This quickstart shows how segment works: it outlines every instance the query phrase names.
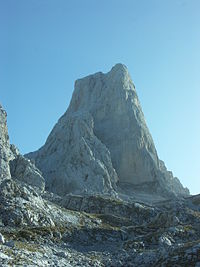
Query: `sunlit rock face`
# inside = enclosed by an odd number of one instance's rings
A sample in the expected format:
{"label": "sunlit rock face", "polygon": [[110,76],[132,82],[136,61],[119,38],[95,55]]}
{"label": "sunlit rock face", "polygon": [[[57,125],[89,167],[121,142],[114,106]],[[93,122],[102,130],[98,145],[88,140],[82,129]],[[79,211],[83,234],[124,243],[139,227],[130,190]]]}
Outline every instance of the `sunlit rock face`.
{"label": "sunlit rock face", "polygon": [[174,179],[172,174],[167,171],[164,165],[159,159],[150,133],[147,127],[134,85],[127,69],[123,64],[117,64],[106,74],[100,72],[75,81],[75,88],[69,108],[56,124],[43,147],[37,151],[26,155],[35,160],[36,165],[43,173],[49,190],[63,194],[70,192],[87,192],[112,193],[117,190],[116,184],[125,183],[142,187],[148,185],[150,192],[156,192],[161,195],[164,191],[170,194],[179,195],[189,194],[187,190],[183,188],[178,179]]}

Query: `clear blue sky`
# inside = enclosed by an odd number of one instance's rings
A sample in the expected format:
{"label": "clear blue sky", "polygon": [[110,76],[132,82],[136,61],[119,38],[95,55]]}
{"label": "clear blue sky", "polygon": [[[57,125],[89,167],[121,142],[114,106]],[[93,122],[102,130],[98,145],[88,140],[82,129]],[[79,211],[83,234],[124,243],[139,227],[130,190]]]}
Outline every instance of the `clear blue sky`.
{"label": "clear blue sky", "polygon": [[200,17],[200,0],[59,0],[0,0],[0,101],[8,113],[8,123],[11,142],[16,144],[23,153],[35,150],[43,144],[54,124],[67,108],[72,94],[75,79],[99,71],[107,72],[114,64],[119,62],[124,63],[128,67],[137,90],[147,122],[153,137],[160,158],[164,160],[168,168],[173,171],[174,175],[179,177],[182,183],[190,189],[192,193],[200,193],[200,164],[199,160],[200,146]]}

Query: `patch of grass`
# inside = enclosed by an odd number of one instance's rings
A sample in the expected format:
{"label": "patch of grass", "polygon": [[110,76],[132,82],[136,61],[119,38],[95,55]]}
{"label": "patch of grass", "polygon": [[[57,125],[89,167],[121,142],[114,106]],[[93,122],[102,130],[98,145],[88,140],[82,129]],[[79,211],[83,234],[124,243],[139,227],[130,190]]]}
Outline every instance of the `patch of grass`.
{"label": "patch of grass", "polygon": [[96,217],[100,219],[101,219],[104,224],[109,224],[109,225],[114,227],[129,226],[133,224],[133,223],[130,219],[122,217],[117,216],[110,214],[97,214]]}
{"label": "patch of grass", "polygon": [[183,227],[184,231],[188,232],[189,231],[193,230],[193,229],[192,225],[184,225]]}
{"label": "patch of grass", "polygon": [[52,238],[54,233],[61,233],[61,236],[67,229],[67,228],[61,225],[60,226],[56,226],[52,227],[48,226],[34,227],[28,227],[21,229],[17,228],[19,229],[12,230],[2,231],[2,234],[5,236],[6,240],[10,240],[11,239],[15,241],[25,241],[23,240],[31,241],[35,241],[39,239],[37,238],[42,238],[47,236],[51,238],[51,236]]}
{"label": "patch of grass", "polygon": [[20,250],[25,250],[30,252],[34,252],[43,253],[43,249],[42,251],[41,248],[38,246],[34,244],[30,244],[26,242],[18,241],[15,242],[15,247]]}

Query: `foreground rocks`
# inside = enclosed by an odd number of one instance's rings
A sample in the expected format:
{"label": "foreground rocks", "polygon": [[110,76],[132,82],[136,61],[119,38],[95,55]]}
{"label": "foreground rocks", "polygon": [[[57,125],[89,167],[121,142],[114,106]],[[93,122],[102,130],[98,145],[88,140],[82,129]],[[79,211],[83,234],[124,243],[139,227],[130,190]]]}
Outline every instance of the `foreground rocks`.
{"label": "foreground rocks", "polygon": [[[87,213],[83,211],[77,211],[69,210],[57,204],[59,197],[51,194],[46,193],[42,198],[45,204],[47,212],[53,223],[49,224],[47,223],[43,224],[38,221],[37,225],[32,224],[20,226],[11,227],[7,224],[0,227],[0,231],[5,238],[5,243],[0,245],[0,265],[5,266],[115,266],[198,266],[200,259],[200,206],[192,203],[190,198],[185,199],[174,202],[168,201],[151,206],[139,203],[127,203],[123,201],[115,202],[111,199],[106,200],[108,206],[113,207],[119,205],[117,215],[115,211],[109,210],[109,214],[104,210],[100,213]],[[123,211],[127,209],[127,205],[135,208],[132,215]],[[37,209],[33,205],[32,209]],[[123,209],[120,215],[120,209]],[[57,200],[57,203],[52,202]]]}
{"label": "foreground rocks", "polygon": [[48,210],[48,206],[46,206],[43,200],[33,188],[27,184],[22,183],[18,181],[10,180],[4,180],[0,185],[0,214],[1,224],[14,227],[22,227],[28,225],[52,225],[53,223],[50,215]]}

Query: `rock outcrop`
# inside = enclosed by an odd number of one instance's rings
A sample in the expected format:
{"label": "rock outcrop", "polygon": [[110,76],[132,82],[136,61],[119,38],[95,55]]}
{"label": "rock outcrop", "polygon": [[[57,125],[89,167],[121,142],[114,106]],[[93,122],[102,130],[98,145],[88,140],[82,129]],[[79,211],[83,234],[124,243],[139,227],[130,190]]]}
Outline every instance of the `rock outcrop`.
{"label": "rock outcrop", "polygon": [[0,106],[0,182],[4,179],[12,178],[15,179],[19,180],[37,188],[42,191],[44,190],[45,186],[45,181],[41,173],[30,160],[22,156],[14,145],[10,145],[8,132],[7,125],[7,115],[5,109],[4,111],[1,105]]}
{"label": "rock outcrop", "polygon": [[145,122],[144,116],[136,92],[135,87],[125,66],[117,63],[107,75],[100,72],[78,80],[75,83],[75,88],[69,108],[54,127],[43,147],[37,151],[27,155],[30,159],[34,159],[37,167],[41,170],[45,177],[48,190],[61,194],[72,192],[75,193],[82,193],[86,191],[90,193],[97,193],[113,192],[116,188],[117,182],[131,184],[136,186],[148,184],[149,190],[158,194],[179,195],[188,195],[188,190],[183,188],[178,179],[176,179],[165,169],[164,165],[159,159],[150,133]]}
{"label": "rock outcrop", "polygon": [[45,183],[41,173],[30,160],[23,157],[14,145],[10,145],[7,127],[7,122],[6,120],[7,114],[0,105],[0,224],[13,226],[34,225],[40,224],[42,223],[51,225],[52,220],[47,214],[46,207],[42,198],[38,194],[44,191]]}
{"label": "rock outcrop", "polygon": [[42,173],[36,168],[34,164],[30,162],[30,160],[26,158],[19,154],[14,159],[10,161],[10,170],[12,178],[15,179],[19,180],[25,183],[37,188],[41,191],[44,191],[45,187],[45,181],[43,177],[42,178]]}
{"label": "rock outcrop", "polygon": [[10,148],[8,132],[7,125],[7,116],[6,112],[2,107],[0,104],[0,181],[6,178],[10,178],[9,162],[10,158]]}
{"label": "rock outcrop", "polygon": [[51,218],[52,217],[47,205],[45,204],[43,200],[33,188],[27,184],[17,180],[9,179],[4,179],[0,185],[0,218],[4,226],[21,227],[29,225],[29,226],[46,225],[54,225],[54,224]]}

